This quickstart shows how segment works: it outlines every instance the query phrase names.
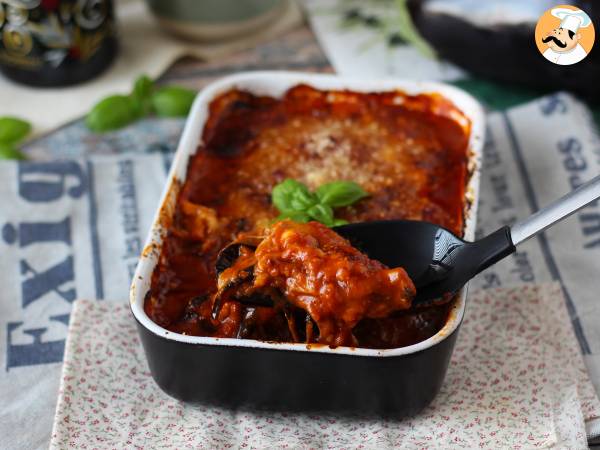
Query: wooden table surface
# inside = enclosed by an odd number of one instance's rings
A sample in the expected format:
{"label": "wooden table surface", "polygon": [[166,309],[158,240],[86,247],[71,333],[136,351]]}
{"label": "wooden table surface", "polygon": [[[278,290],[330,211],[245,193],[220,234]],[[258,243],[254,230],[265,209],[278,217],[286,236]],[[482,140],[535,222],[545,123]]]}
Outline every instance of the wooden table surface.
{"label": "wooden table surface", "polygon": [[183,58],[178,61],[159,79],[159,83],[174,83],[198,90],[214,79],[237,72],[253,70],[288,70],[332,73],[333,70],[309,27],[302,25],[254,48],[227,56],[214,61],[203,61],[193,58]]}

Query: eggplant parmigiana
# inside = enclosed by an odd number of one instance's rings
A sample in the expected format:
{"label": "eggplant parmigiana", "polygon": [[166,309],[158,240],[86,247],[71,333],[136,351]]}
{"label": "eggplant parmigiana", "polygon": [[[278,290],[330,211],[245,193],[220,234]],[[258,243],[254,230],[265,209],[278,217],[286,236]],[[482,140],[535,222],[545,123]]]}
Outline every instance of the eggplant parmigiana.
{"label": "eggplant parmigiana", "polygon": [[[226,299],[213,318],[213,300],[218,290],[215,263],[220,250],[245,235],[268,236],[287,227],[293,232],[323,235],[338,243],[332,257],[325,262],[330,277],[324,285],[340,290],[339,280],[332,274],[336,256],[353,254],[345,242],[334,233],[311,224],[298,228],[286,221],[270,229],[278,213],[270,201],[273,187],[287,178],[296,179],[312,189],[330,181],[351,180],[361,185],[370,195],[355,204],[336,210],[336,217],[352,222],[391,219],[426,220],[443,226],[462,236],[470,127],[468,119],[449,101],[436,93],[411,96],[399,91],[376,93],[319,90],[299,84],[279,98],[260,96],[238,90],[225,92],[212,100],[198,151],[190,159],[186,180],[179,192],[174,218],[168,229],[145,303],[145,311],[152,320],[171,331],[193,335],[243,338],[331,345],[350,345],[371,348],[394,348],[413,344],[434,335],[446,322],[449,304],[415,311],[397,307],[410,297],[411,280],[355,251],[363,270],[373,270],[381,282],[384,273],[399,275],[396,293],[386,290],[393,285],[364,290],[365,297],[359,300],[353,298],[344,311],[331,306],[349,299],[338,291],[330,296],[316,296],[314,302],[300,296],[286,298],[285,308],[248,307],[232,298]],[[294,268],[274,265],[277,275],[264,278],[262,283],[281,282],[281,274]],[[368,299],[370,293],[381,300],[380,293],[389,296],[380,311]],[[240,255],[241,264],[259,258],[251,251]],[[306,281],[299,278],[303,270],[296,270],[288,283]],[[314,327],[304,326],[307,311],[314,322]],[[363,287],[359,278],[348,278],[355,287]],[[290,320],[304,325],[291,328]],[[286,294],[280,285],[277,292]]]}
{"label": "eggplant parmigiana", "polygon": [[[300,339],[292,308],[299,309],[307,313],[303,321],[305,332],[303,341],[312,342],[313,320],[319,331],[319,343],[333,346],[348,345],[357,347],[358,343],[352,332],[357,323],[364,318],[384,318],[396,311],[408,309],[415,294],[415,287],[403,268],[388,268],[380,262],[370,259],[325,225],[317,222],[301,223],[285,220],[270,227],[265,236],[256,247],[242,244],[238,247],[240,255],[233,264],[219,275],[216,301],[223,302],[223,296],[228,300],[239,301],[258,295],[262,298],[268,297],[276,308],[281,309],[289,323],[289,330],[294,342]],[[248,317],[245,329],[253,325]],[[245,240],[241,235],[240,242]]]}

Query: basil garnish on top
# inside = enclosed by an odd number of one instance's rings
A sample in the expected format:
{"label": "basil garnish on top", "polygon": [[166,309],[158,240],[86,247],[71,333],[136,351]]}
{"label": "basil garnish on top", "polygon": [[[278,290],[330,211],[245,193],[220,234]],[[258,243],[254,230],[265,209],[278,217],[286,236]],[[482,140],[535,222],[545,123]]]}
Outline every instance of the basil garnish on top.
{"label": "basil garnish on top", "polygon": [[313,220],[320,222],[329,227],[333,227],[347,223],[344,219],[335,219],[333,208],[352,205],[369,194],[356,183],[351,181],[335,181],[321,185],[315,192],[311,192],[307,186],[295,179],[287,179],[274,187],[272,193],[272,202],[280,213],[277,220],[289,219],[299,222],[306,222]]}

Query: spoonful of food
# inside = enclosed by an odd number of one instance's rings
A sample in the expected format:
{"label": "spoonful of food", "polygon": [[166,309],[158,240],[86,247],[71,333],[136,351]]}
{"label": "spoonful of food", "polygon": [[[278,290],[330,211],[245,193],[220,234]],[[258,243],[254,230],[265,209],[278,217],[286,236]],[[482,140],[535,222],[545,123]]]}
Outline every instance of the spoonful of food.
{"label": "spoonful of food", "polygon": [[479,240],[472,242],[465,241],[440,226],[420,221],[394,220],[348,224],[334,228],[337,233],[349,240],[352,244],[372,258],[380,261],[389,267],[403,267],[411,278],[416,288],[416,295],[412,302],[412,306],[424,306],[434,303],[447,301],[477,274],[516,251],[516,246],[569,216],[600,197],[600,175],[525,219],[511,226],[506,226]]}

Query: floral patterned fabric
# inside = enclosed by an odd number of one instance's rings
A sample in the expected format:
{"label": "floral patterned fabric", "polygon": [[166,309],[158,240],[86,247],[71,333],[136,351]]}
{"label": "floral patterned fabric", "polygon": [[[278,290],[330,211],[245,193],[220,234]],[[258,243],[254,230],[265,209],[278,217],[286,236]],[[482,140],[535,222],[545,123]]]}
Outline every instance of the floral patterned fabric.
{"label": "floral patterned fabric", "polygon": [[570,322],[559,284],[544,284],[475,292],[469,297],[466,315],[442,390],[432,404],[418,416],[400,421],[276,413],[236,413],[221,409],[188,406],[165,395],[152,380],[128,305],[80,300],[76,302],[72,315],[51,445],[51,449],[78,448],[82,449],[127,448],[147,449],[196,448],[441,448],[513,448],[587,448],[585,422],[600,416],[600,403],[590,382]]}

